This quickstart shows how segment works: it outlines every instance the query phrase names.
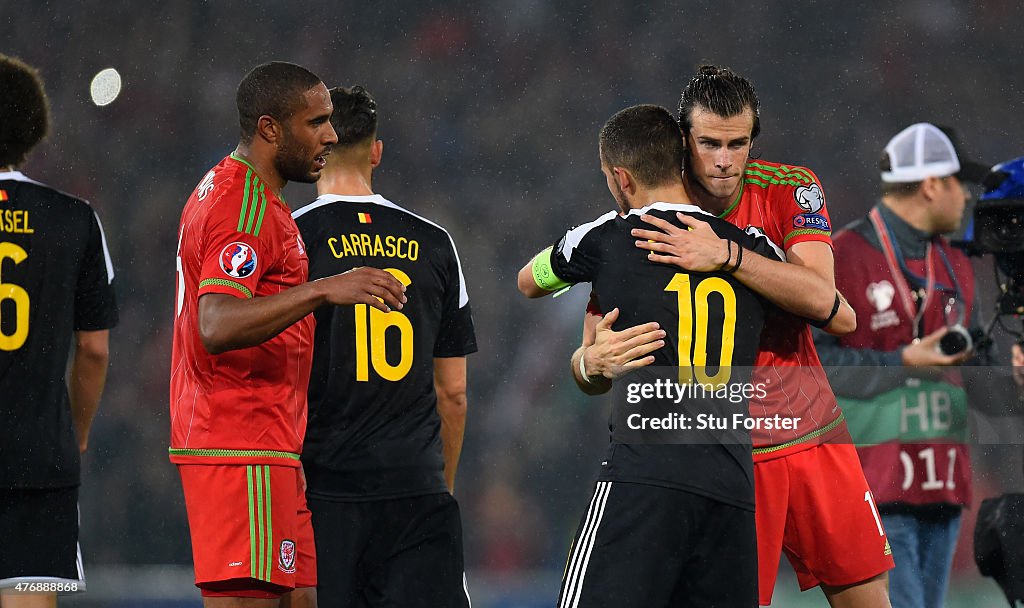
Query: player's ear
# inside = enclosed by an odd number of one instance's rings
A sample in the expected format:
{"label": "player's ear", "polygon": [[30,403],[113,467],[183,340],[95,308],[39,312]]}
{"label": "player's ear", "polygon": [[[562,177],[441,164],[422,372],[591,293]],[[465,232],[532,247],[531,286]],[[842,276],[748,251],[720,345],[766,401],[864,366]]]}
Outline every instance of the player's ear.
{"label": "player's ear", "polygon": [[372,168],[375,168],[380,165],[382,159],[383,145],[382,140],[375,140],[370,149],[370,163]]}
{"label": "player's ear", "polygon": [[256,136],[271,144],[275,144],[279,143],[283,132],[282,125],[275,119],[269,115],[262,115],[257,119],[256,128]]}
{"label": "player's ear", "polygon": [[635,189],[635,181],[631,173],[627,169],[620,167],[613,167],[612,170],[615,180],[621,191],[626,192],[633,192]]}

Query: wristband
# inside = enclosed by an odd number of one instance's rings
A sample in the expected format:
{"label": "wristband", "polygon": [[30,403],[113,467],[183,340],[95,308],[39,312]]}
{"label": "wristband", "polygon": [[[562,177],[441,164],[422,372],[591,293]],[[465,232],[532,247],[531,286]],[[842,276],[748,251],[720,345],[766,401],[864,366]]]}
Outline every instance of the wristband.
{"label": "wristband", "polygon": [[570,286],[571,284],[561,279],[555,274],[551,264],[551,259],[552,247],[549,246],[536,255],[532,262],[532,272],[534,280],[537,286],[547,291],[555,291]]}
{"label": "wristband", "polygon": [[722,272],[731,272],[725,268],[729,265],[732,258],[732,247],[733,241],[730,239],[726,239],[727,247],[727,259],[719,266],[718,270]]}
{"label": "wristband", "polygon": [[838,290],[836,293],[834,304],[831,312],[827,318],[822,321],[809,321],[810,324],[820,329],[823,329],[828,326],[838,313],[841,303],[841,302]]}
{"label": "wristband", "polygon": [[581,356],[579,362],[579,370],[581,374],[582,379],[588,384],[593,384],[586,370],[584,362],[585,356],[585,347],[581,352]]}
{"label": "wristband", "polygon": [[730,274],[735,273],[736,270],[738,270],[742,262],[744,249],[741,243],[737,242],[737,246],[738,250],[737,260],[735,264],[730,271]]}

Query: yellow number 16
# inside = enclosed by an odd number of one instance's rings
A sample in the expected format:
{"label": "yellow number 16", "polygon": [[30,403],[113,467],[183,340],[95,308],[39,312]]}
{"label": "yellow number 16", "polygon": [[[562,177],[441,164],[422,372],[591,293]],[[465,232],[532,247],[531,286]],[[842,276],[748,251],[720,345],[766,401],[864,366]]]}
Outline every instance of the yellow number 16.
{"label": "yellow number 16", "polygon": [[[383,312],[364,304],[356,304],[355,308],[356,372],[356,381],[369,381],[369,368],[371,363],[375,372],[382,378],[389,381],[398,381],[405,377],[410,370],[413,362],[413,327],[408,317],[399,311]],[[396,328],[400,337],[400,352],[397,364],[393,365],[388,361],[385,338],[387,331],[392,328]],[[411,278],[403,271],[393,268],[384,268],[406,286],[411,285]]]}

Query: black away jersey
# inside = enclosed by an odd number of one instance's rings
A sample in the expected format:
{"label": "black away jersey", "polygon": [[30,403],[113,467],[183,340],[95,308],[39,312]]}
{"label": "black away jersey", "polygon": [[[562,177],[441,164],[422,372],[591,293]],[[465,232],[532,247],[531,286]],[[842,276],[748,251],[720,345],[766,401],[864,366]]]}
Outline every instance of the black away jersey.
{"label": "black away jersey", "polygon": [[48,488],[76,486],[79,482],[79,452],[73,429],[65,375],[73,331],[95,331],[113,328],[118,318],[113,286],[114,272],[99,219],[88,203],[28,179],[18,171],[0,173],[0,488]]}
{"label": "black away jersey", "polygon": [[324,195],[293,213],[308,252],[310,281],[366,265],[387,270],[407,286],[407,302],[401,311],[383,313],[364,304],[317,309],[313,366],[309,389],[309,417],[302,459],[311,495],[352,500],[382,499],[447,491],[433,376],[433,358],[462,357],[477,350],[466,285],[453,240],[443,228],[377,195],[365,196]]}
{"label": "black away jersey", "polygon": [[659,382],[692,383],[707,386],[733,385],[739,387],[748,383],[763,327],[766,302],[726,272],[703,273],[682,271],[679,267],[648,261],[646,251],[635,246],[636,238],[629,233],[632,228],[651,229],[639,216],[646,213],[680,225],[675,216],[677,211],[709,223],[719,236],[742,244],[748,257],[757,253],[778,259],[779,255],[766,238],[750,234],[691,205],[658,202],[622,215],[613,211],[567,232],[550,253],[553,272],[568,283],[590,282],[602,311],[621,310],[614,329],[619,330],[655,320],[666,331],[665,346],[654,352],[655,363],[618,379],[610,424],[612,446],[602,466],[601,480],[638,482],[683,489],[746,508],[753,508],[753,480],[749,431],[730,435],[733,440],[718,440],[714,434],[688,435],[690,429],[699,429],[697,414],[713,414],[731,428],[739,421],[733,414],[746,415],[749,399],[722,399],[691,392],[676,410],[690,417],[690,428],[670,440],[641,441],[625,427],[632,401],[619,403],[622,385],[655,385]]}

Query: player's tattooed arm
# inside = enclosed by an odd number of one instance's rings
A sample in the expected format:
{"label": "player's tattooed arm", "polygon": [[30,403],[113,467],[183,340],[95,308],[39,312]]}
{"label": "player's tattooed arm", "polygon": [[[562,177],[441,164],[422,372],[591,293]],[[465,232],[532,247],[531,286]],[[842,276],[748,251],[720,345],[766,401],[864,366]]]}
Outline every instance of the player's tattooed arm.
{"label": "player's tattooed arm", "polygon": [[571,360],[573,376],[580,390],[590,395],[602,394],[610,390],[613,380],[637,368],[652,364],[655,359],[651,353],[664,346],[666,333],[656,322],[642,324],[620,331],[613,330],[612,326],[618,318],[620,309],[614,308],[603,316],[587,311],[584,320],[583,343],[574,353]]}
{"label": "player's tattooed arm", "polygon": [[436,408],[441,421],[441,434],[444,462],[444,475],[450,492],[454,493],[455,479],[462,448],[467,410],[467,398],[466,394],[467,376],[466,357],[434,358],[434,383],[437,400]]}
{"label": "player's tattooed arm", "polygon": [[209,293],[200,295],[198,316],[200,337],[205,348],[212,354],[259,345],[270,339],[323,304],[343,305],[363,303],[388,313],[391,309],[400,310],[406,300],[405,286],[389,273],[376,268],[361,267],[291,288],[272,296],[241,298],[223,294]]}
{"label": "player's tattooed arm", "polygon": [[68,391],[75,434],[80,452],[85,452],[88,446],[88,439],[92,423],[97,410],[105,384],[109,360],[109,330],[75,332],[75,347],[68,380]]}
{"label": "player's tattooed arm", "polygon": [[[812,241],[795,244],[787,252],[788,261],[782,262],[758,255],[746,255],[733,273],[736,279],[777,306],[793,314],[812,320],[826,320],[831,313],[837,293],[835,285],[832,248],[827,243]],[[652,230],[633,229],[631,235],[637,238],[636,247],[649,251],[649,260],[676,265],[683,269],[700,272],[713,272],[740,261],[737,255],[731,255],[727,242],[716,234],[710,224],[677,212],[677,219],[689,228],[681,228],[654,216],[642,215],[640,219],[652,225]],[[856,315],[851,307],[841,298],[840,308],[824,330],[835,335],[843,335],[856,330]]]}

